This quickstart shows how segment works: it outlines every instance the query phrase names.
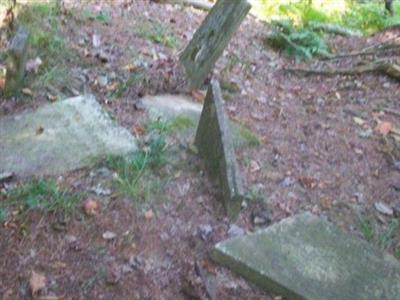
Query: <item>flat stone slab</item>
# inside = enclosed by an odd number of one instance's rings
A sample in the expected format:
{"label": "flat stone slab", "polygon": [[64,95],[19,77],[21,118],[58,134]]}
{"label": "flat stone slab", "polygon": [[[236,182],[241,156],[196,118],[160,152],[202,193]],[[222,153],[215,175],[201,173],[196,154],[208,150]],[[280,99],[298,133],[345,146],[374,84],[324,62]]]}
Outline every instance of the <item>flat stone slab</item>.
{"label": "flat stone slab", "polygon": [[135,138],[125,129],[116,125],[111,119],[107,113],[103,111],[100,105],[93,96],[87,95],[68,99],[41,107],[37,110],[6,117],[0,119],[0,172],[11,172],[23,176],[57,174],[83,167],[91,163],[93,158],[109,155],[123,155],[136,150],[137,146]]}
{"label": "flat stone slab", "polygon": [[[184,95],[176,95],[167,94],[163,95],[147,96],[142,98],[142,102],[146,111],[147,111],[151,118],[155,119],[162,118],[167,121],[173,121],[177,118],[182,118],[180,117],[189,118],[193,123],[193,127],[187,128],[183,134],[185,139],[193,139],[199,121],[203,106],[202,104],[193,101],[192,98]],[[239,123],[233,121],[229,121],[229,125],[232,131],[234,147],[241,147],[256,146],[260,144],[259,138],[247,128]]]}
{"label": "flat stone slab", "polygon": [[215,260],[268,291],[283,295],[285,299],[330,300],[375,300],[379,299],[392,300],[400,300],[400,263],[395,258],[376,249],[366,242],[346,234],[330,223],[309,213],[304,213],[284,220],[254,234],[235,238],[219,243],[215,246],[212,256]]}

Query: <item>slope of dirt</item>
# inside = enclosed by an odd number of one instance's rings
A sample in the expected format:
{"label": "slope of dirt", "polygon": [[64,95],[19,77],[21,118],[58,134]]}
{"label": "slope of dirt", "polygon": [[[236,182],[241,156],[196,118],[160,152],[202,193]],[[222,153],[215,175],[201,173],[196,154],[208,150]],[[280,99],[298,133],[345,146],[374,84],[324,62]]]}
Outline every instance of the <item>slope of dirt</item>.
{"label": "slope of dirt", "polygon": [[[265,48],[262,41],[266,30],[262,23],[249,16],[244,22],[219,61],[215,73],[225,87],[226,109],[230,116],[249,127],[262,141],[262,146],[238,150],[238,159],[249,193],[249,201],[236,224],[249,232],[255,230],[254,217],[267,215],[272,223],[304,210],[324,216],[354,236],[365,238],[360,222],[368,219],[373,227],[371,241],[399,256],[400,241],[399,226],[392,232],[387,231],[399,219],[378,212],[373,204],[383,202],[390,206],[400,205],[400,178],[399,167],[388,152],[384,136],[375,130],[377,120],[400,124],[398,116],[380,113],[382,106],[400,111],[399,97],[400,84],[383,76],[372,75],[324,77],[320,76],[307,77],[297,76],[283,71],[284,67],[291,66],[294,62]],[[213,244],[228,237],[230,223],[224,216],[222,207],[215,197],[215,189],[202,171],[201,163],[180,140],[171,136],[171,155],[176,161],[165,171],[160,193],[153,194],[147,203],[137,205],[137,200],[114,193],[110,195],[93,195],[101,204],[101,212],[93,217],[80,216],[65,220],[35,212],[29,213],[25,220],[10,219],[0,228],[0,293],[2,299],[30,299],[29,280],[32,269],[46,275],[46,288],[40,293],[66,299],[207,299],[206,286],[198,268],[206,270],[212,278],[219,299],[281,299],[263,292],[209,261],[208,252]],[[147,94],[168,93],[190,93],[185,84],[183,73],[178,63],[178,55],[206,14],[199,10],[145,1],[93,1],[84,6],[67,7],[72,13],[66,15],[63,30],[69,46],[77,51],[80,63],[69,66],[75,79],[65,84],[80,92],[93,92],[99,101],[114,114],[119,124],[135,132],[144,119],[144,113],[137,107],[140,97]],[[88,192],[99,183],[106,184],[112,180],[112,174],[103,174],[95,167],[56,177],[60,184],[81,192]],[[168,34],[176,37],[176,43],[172,48],[145,38],[141,26],[149,22],[158,22],[171,29]],[[360,49],[386,37],[387,32],[370,38],[351,39],[337,38],[332,40],[336,49],[345,52]],[[46,103],[44,91],[36,91],[38,102],[23,102],[1,101],[0,106],[3,115]],[[84,9],[95,13],[106,12],[112,16],[107,22],[82,19],[78,13]],[[116,85],[129,79],[134,77],[116,97]],[[101,235],[108,230],[117,234],[116,238],[106,241]],[[93,35],[100,36],[99,50],[93,47]],[[3,185],[3,189],[16,184],[15,180]],[[101,84],[102,76],[107,78],[107,84]],[[146,214],[150,209],[154,216]]]}

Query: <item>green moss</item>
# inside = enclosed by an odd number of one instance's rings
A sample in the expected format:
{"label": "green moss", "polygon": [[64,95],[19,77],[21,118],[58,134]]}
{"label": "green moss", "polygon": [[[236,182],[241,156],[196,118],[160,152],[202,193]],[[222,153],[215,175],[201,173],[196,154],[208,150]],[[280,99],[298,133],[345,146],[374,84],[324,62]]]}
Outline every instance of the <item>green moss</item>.
{"label": "green moss", "polygon": [[143,19],[139,21],[135,31],[138,36],[145,39],[157,44],[161,44],[167,47],[172,48],[177,48],[177,41],[176,37],[170,29],[166,26],[156,21],[148,21]]}
{"label": "green moss", "polygon": [[195,125],[194,121],[190,118],[186,116],[182,115],[178,115],[173,121],[172,120],[169,126],[170,127],[172,131],[179,131],[184,130],[190,128],[194,128],[195,126]]}

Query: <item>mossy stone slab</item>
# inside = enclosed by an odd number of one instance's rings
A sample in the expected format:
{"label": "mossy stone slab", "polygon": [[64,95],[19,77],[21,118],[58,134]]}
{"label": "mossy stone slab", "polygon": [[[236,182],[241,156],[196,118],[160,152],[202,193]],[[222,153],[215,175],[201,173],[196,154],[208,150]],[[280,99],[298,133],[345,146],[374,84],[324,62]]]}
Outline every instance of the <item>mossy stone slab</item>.
{"label": "mossy stone slab", "polygon": [[375,300],[379,299],[392,300],[400,300],[400,263],[393,257],[375,248],[366,242],[344,233],[331,223],[309,213],[304,213],[284,220],[265,229],[250,235],[235,238],[218,243],[212,253],[213,259],[268,291],[283,295],[285,299],[299,300],[303,299],[312,300]]}
{"label": "mossy stone slab", "polygon": [[94,96],[88,95],[68,99],[43,106],[35,111],[24,112],[16,115],[0,118],[0,172],[11,172],[21,176],[57,174],[83,167],[91,163],[93,158],[111,155],[123,155],[134,151],[138,148],[135,138],[125,129],[116,125],[96,100]]}
{"label": "mossy stone slab", "polygon": [[[203,106],[202,104],[193,101],[190,97],[183,95],[174,95],[167,94],[163,95],[147,96],[142,98],[142,102],[151,119],[157,119],[161,118],[167,121],[173,122],[178,118],[187,118],[191,120],[193,124],[193,126],[188,127],[181,131],[182,136],[189,141],[193,141],[196,129],[198,125]],[[258,137],[249,129],[243,125],[242,125],[237,122],[230,120],[229,125],[232,132],[234,146],[239,148],[242,147],[257,146],[261,144]]]}

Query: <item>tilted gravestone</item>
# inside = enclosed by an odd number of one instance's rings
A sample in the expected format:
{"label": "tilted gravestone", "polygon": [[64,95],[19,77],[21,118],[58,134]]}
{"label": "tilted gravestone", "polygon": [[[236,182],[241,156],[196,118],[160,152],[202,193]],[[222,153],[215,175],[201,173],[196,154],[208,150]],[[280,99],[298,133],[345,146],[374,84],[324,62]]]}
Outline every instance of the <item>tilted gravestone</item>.
{"label": "tilted gravestone", "polygon": [[229,42],[233,34],[237,29],[249,11],[252,6],[245,0],[218,0],[200,27],[195,33],[192,39],[181,55],[179,60],[184,66],[191,88],[200,88],[208,74],[214,66],[216,62]]}
{"label": "tilted gravestone", "polygon": [[17,31],[12,41],[8,50],[7,56],[7,67],[4,94],[6,97],[17,96],[19,95],[23,81],[25,70],[25,65],[27,53],[27,49],[29,37],[29,31],[23,27],[20,27]]}
{"label": "tilted gravestone", "polygon": [[319,217],[308,213],[304,213],[283,220],[267,228],[248,235],[230,239],[217,244],[212,254],[213,259],[268,291],[277,293],[289,300],[373,300],[377,299],[396,300],[400,299],[400,262],[364,241],[353,237],[343,232],[339,228]]}
{"label": "tilted gravestone", "polygon": [[220,87],[218,81],[212,80],[207,93],[196,134],[195,140],[195,144],[198,149],[200,156],[204,158],[210,175],[216,179],[219,185],[223,202],[228,215],[231,219],[235,219],[239,213],[244,194],[242,180],[237,163],[231,134],[228,121],[224,111]]}

